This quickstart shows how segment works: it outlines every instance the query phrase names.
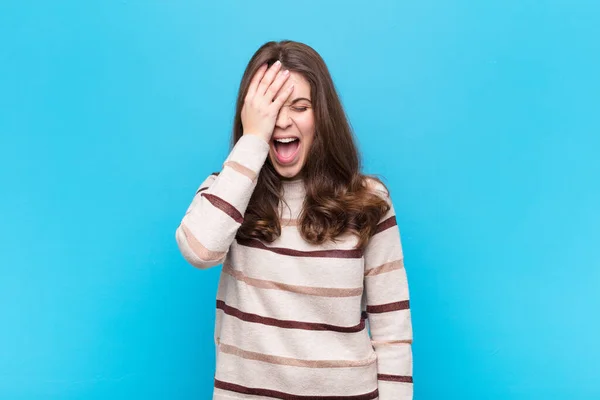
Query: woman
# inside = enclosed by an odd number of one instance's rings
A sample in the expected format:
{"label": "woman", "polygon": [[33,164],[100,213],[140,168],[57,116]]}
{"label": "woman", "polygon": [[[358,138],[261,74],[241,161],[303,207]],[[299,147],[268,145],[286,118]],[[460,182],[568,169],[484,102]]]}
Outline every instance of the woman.
{"label": "woman", "polygon": [[233,130],[232,149],[219,172],[211,174],[201,184],[176,233],[179,248],[188,262],[201,269],[222,265],[217,297],[215,329],[216,363],[214,399],[412,399],[412,334],[408,288],[399,233],[389,192],[380,180],[360,173],[360,160],[350,127],[324,61],[313,49],[301,42],[267,42],[251,58],[240,84]]}

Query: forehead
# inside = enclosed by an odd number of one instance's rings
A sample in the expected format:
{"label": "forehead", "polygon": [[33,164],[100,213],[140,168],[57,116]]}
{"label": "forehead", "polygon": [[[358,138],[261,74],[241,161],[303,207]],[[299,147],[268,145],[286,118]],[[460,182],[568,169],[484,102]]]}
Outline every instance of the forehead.
{"label": "forehead", "polygon": [[301,74],[296,72],[290,71],[290,77],[286,81],[283,86],[280,90],[285,90],[292,84],[294,84],[294,88],[292,93],[287,101],[293,101],[295,98],[302,97],[309,99],[311,99],[310,94],[311,94],[310,85],[308,81]]}

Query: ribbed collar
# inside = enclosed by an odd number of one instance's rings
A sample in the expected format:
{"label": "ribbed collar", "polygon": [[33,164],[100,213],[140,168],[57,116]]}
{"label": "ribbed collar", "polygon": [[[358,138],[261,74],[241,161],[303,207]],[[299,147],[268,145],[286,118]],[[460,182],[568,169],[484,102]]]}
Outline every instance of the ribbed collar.
{"label": "ribbed collar", "polygon": [[284,198],[289,200],[294,199],[300,199],[304,197],[306,193],[305,188],[305,183],[303,178],[298,178],[290,180],[281,180],[282,185],[283,189],[283,193]]}

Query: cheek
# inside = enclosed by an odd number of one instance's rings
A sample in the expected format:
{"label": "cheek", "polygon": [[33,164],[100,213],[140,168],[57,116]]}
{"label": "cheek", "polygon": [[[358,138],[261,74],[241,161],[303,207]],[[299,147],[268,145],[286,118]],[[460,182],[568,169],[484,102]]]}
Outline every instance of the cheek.
{"label": "cheek", "polygon": [[303,135],[304,140],[307,142],[312,142],[314,135],[315,128],[314,123],[314,119],[312,115],[307,115],[306,117],[302,117],[295,120],[298,126]]}
{"label": "cheek", "polygon": [[305,134],[304,137],[304,147],[303,152],[306,154],[310,153],[311,148],[314,140],[314,131],[310,131],[312,132],[309,134]]}

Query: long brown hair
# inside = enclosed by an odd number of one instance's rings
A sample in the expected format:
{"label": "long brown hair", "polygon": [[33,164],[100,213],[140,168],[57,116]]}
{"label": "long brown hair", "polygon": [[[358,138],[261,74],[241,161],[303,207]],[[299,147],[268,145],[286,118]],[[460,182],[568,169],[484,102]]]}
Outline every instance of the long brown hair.
{"label": "long brown hair", "polygon": [[[310,83],[312,106],[314,111],[315,135],[310,152],[302,171],[306,189],[306,196],[298,221],[298,226],[303,238],[310,243],[317,244],[335,240],[337,236],[348,231],[358,236],[357,248],[363,250],[381,218],[390,208],[386,200],[372,190],[374,180],[379,182],[387,192],[387,188],[379,178],[361,173],[361,162],[352,131],[327,67],[319,54],[307,44],[286,40],[278,42],[271,41],[262,45],[251,58],[241,80],[237,99],[231,147],[243,136],[243,127],[240,114],[251,79],[262,64],[267,62],[269,66],[279,59],[283,67],[300,74]],[[238,239],[258,238],[268,242],[274,241],[281,233],[281,226],[278,216],[278,203],[283,200],[280,179],[268,156],[257,178],[257,184],[249,202],[243,222],[236,235]]]}

